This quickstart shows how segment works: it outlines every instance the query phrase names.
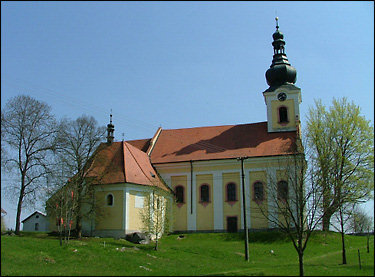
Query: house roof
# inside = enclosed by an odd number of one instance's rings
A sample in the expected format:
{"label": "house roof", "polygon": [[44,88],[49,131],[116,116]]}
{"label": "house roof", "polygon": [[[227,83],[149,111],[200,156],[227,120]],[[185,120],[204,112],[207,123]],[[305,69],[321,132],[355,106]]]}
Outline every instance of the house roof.
{"label": "house roof", "polygon": [[46,214],[43,213],[39,211],[36,211],[33,213],[23,220],[22,219],[22,223],[23,223],[34,215],[37,214],[39,214],[45,217],[46,217]]}
{"label": "house roof", "polygon": [[131,140],[126,142],[128,143],[139,149],[144,152],[148,152],[147,151],[150,145],[151,139],[142,139],[138,140]]}
{"label": "house roof", "polygon": [[228,159],[240,157],[253,157],[272,156],[293,154],[293,151],[297,136],[296,131],[280,132],[269,133],[267,129],[267,122],[259,122],[261,123],[219,126],[178,129],[162,130],[156,142],[153,150],[151,154],[151,160],[152,164],[190,161],[224,159]]}
{"label": "house roof", "polygon": [[[169,190],[168,188],[159,177],[152,165],[151,165],[149,157],[145,152],[134,146],[129,142],[122,141],[124,142],[114,142],[109,145],[103,142],[99,147],[89,168],[87,171],[87,177],[94,177],[98,184],[130,183],[158,187],[164,190]],[[143,148],[143,146],[147,144],[145,140],[143,142],[137,141],[132,143]]]}

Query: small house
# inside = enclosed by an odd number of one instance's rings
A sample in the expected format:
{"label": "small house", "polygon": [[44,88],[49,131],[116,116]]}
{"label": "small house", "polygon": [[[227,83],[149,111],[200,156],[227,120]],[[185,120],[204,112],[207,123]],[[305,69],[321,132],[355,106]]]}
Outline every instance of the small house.
{"label": "small house", "polygon": [[36,211],[22,221],[23,225],[23,231],[40,232],[45,232],[49,231],[49,222],[48,222],[46,214],[43,213],[39,211]]}

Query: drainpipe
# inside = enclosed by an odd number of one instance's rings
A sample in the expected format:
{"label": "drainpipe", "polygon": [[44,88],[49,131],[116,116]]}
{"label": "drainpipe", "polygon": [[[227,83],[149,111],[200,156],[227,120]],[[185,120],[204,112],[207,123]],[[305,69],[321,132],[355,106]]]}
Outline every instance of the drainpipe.
{"label": "drainpipe", "polygon": [[190,180],[191,178],[191,185],[190,183],[191,189],[191,214],[193,214],[193,162],[191,159],[190,162],[191,176]]}

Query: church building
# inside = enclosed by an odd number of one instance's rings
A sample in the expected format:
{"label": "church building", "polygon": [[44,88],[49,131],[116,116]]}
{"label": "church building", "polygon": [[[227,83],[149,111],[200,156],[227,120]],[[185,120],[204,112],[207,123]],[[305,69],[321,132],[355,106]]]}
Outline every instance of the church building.
{"label": "church building", "polygon": [[271,195],[268,191],[270,184],[276,182],[279,188],[284,191],[284,198],[289,193],[288,186],[287,168],[283,164],[283,158],[298,154],[295,146],[300,136],[300,117],[301,89],[295,86],[296,78],[296,69],[291,66],[286,55],[284,37],[276,23],[276,30],[273,35],[273,44],[274,53],[272,63],[265,75],[269,87],[263,93],[267,121],[247,124],[175,129],[165,129],[159,128],[151,138],[127,141],[114,141],[114,126],[111,119],[107,127],[108,133],[107,142],[99,145],[87,176],[95,178],[95,197],[100,213],[94,220],[82,220],[83,235],[109,236],[122,237],[129,233],[143,230],[144,226],[140,214],[145,204],[146,197],[152,193],[156,193],[170,200],[169,231],[174,232],[236,232],[244,229],[244,219],[249,230],[274,228],[273,224],[261,211],[262,206],[267,213],[274,213]]}

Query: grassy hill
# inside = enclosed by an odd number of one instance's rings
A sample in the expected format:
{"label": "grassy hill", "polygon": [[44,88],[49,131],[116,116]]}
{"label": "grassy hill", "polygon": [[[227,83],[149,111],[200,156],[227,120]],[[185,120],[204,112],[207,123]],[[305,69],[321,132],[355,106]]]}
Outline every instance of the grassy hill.
{"label": "grassy hill", "polygon": [[[282,234],[275,232],[250,233],[249,253],[250,261],[246,262],[244,258],[244,247],[243,234],[222,234],[218,233],[202,234],[187,234],[181,239],[176,235],[164,236],[159,243],[159,251],[153,251],[153,244],[147,245],[136,245],[124,240],[117,240],[110,238],[84,238],[80,240],[71,240],[68,245],[60,247],[58,239],[43,233],[36,234],[24,233],[20,236],[1,236],[1,275],[29,275],[48,276],[55,275],[128,276],[158,275],[163,276],[179,275],[192,276],[196,275],[217,276],[252,275],[260,276],[265,275],[285,276],[298,275],[298,257],[290,241]],[[342,266],[340,235],[332,232],[326,233],[316,232],[311,239],[305,253],[305,275],[326,276],[374,276],[374,241],[372,235],[370,241],[370,253],[366,253],[366,237],[346,236],[347,256],[347,264]],[[362,269],[359,269],[358,248],[360,252]]]}

